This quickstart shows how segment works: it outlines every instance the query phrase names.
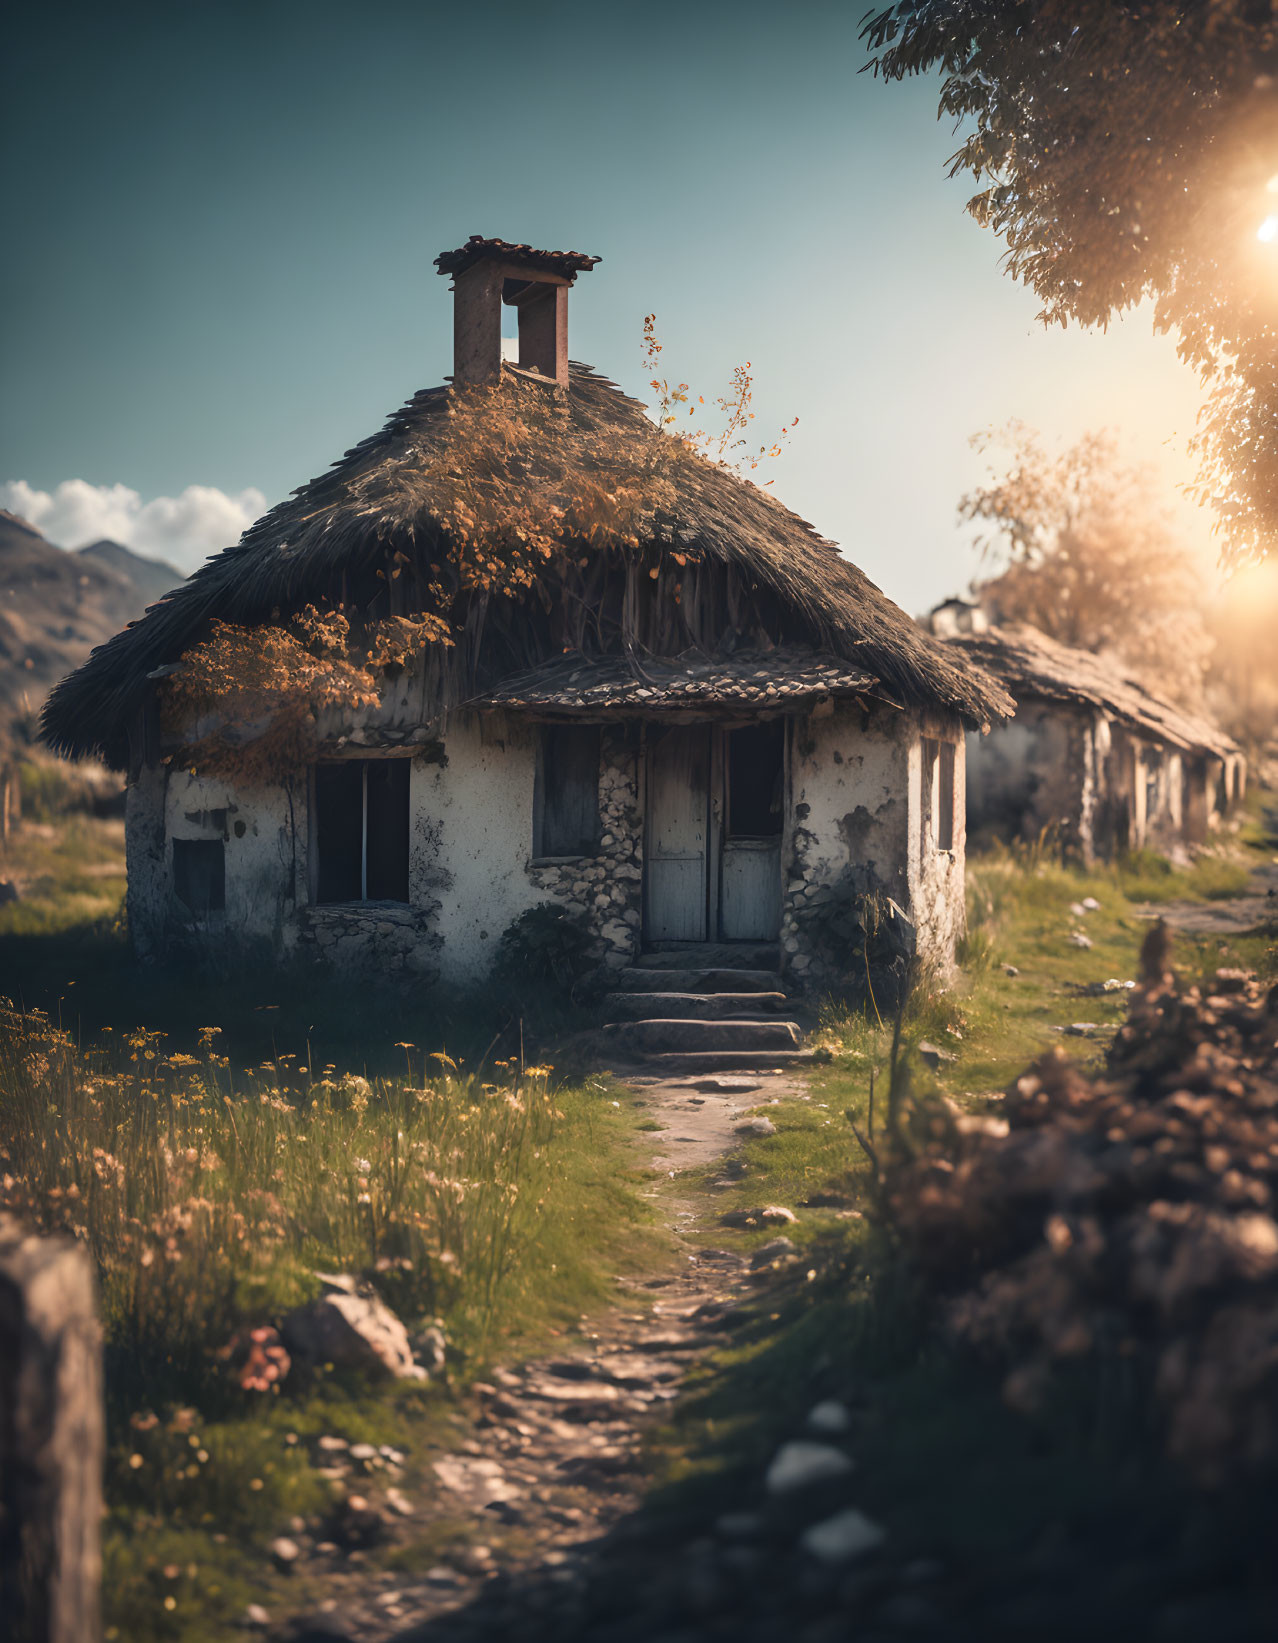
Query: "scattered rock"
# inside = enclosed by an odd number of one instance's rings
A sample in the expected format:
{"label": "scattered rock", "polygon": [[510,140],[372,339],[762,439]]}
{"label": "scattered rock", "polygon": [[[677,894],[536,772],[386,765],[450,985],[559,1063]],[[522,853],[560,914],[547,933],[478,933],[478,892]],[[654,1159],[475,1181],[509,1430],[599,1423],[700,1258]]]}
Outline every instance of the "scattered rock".
{"label": "scattered rock", "polygon": [[1063,1029],[1064,1033],[1068,1035],[1084,1037],[1103,1030],[1100,1024],[1089,1022],[1077,1022],[1066,1025]]}
{"label": "scattered rock", "polygon": [[954,1053],[946,1051],[926,1040],[922,1040],[918,1045],[918,1053],[920,1057],[927,1066],[935,1071],[941,1064],[954,1062],[958,1059]]}
{"label": "scattered rock", "polygon": [[752,1269],[757,1270],[778,1261],[797,1255],[797,1248],[793,1241],[783,1235],[767,1242],[753,1252],[750,1263]]}
{"label": "scattered rock", "polygon": [[1080,949],[1090,949],[1093,945],[1092,939],[1081,931],[1071,931],[1068,940],[1069,944]]}
{"label": "scattered rock", "polygon": [[1100,903],[1093,895],[1083,898],[1081,905],[1086,912],[1100,911]]}
{"label": "scattered rock", "polygon": [[733,1126],[737,1133],[744,1136],[766,1137],[776,1134],[776,1125],[767,1117],[763,1115],[747,1119]]}
{"label": "scattered rock", "polygon": [[1104,981],[1088,984],[1084,990],[1085,996],[1101,996],[1117,992],[1134,990],[1136,983],[1132,980],[1122,980],[1115,978],[1111,978]]}
{"label": "scattered rock", "polygon": [[330,1527],[331,1538],[340,1545],[349,1548],[362,1548],[373,1544],[382,1537],[385,1527],[384,1520],[376,1507],[360,1494],[350,1494],[342,1500],[334,1513]]}
{"label": "scattered rock", "polygon": [[771,1495],[784,1495],[844,1476],[852,1470],[853,1463],[846,1454],[830,1445],[801,1441],[786,1442],[777,1452],[766,1473],[766,1488]]}
{"label": "scattered rock", "polygon": [[1076,901],[1069,904],[1069,911],[1071,915],[1077,918],[1081,918],[1085,917],[1087,909],[1082,902]]}
{"label": "scattered rock", "polygon": [[727,1212],[720,1219],[720,1224],[731,1227],[746,1228],[761,1225],[783,1225],[792,1224],[797,1221],[797,1216],[789,1209],[776,1205],[768,1205],[760,1207],[745,1208]]}
{"label": "scattered rock", "polygon": [[808,1208],[823,1208],[839,1210],[851,1209],[855,1207],[855,1199],[846,1194],[833,1191],[820,1191],[811,1194],[802,1202],[801,1207]]}
{"label": "scattered rock", "polygon": [[1010,964],[1004,964],[1003,971],[1006,976],[1013,978],[1019,976],[1020,971],[1017,966]]}
{"label": "scattered rock", "polygon": [[837,1436],[847,1432],[851,1424],[851,1419],[846,1406],[836,1400],[827,1400],[819,1403],[809,1412],[806,1424],[810,1430],[824,1436]]}
{"label": "scattered rock", "polygon": [[320,1297],[288,1314],[281,1327],[284,1339],[295,1358],[314,1364],[330,1364],[378,1376],[425,1380],[428,1373],[415,1362],[403,1322],[371,1291],[361,1290],[350,1276],[317,1274],[326,1289]]}
{"label": "scattered rock", "polygon": [[404,1517],[409,1517],[413,1515],[413,1506],[404,1494],[397,1488],[392,1486],[385,1491],[385,1498],[387,1506],[398,1515]]}
{"label": "scattered rock", "polygon": [[270,1625],[270,1614],[263,1606],[256,1604],[248,1604],[244,1614],[244,1624],[251,1629],[263,1629]]}
{"label": "scattered rock", "polygon": [[808,1528],[801,1537],[800,1543],[804,1550],[824,1564],[841,1564],[865,1555],[880,1546],[885,1538],[884,1530],[856,1508],[848,1508]]}
{"label": "scattered rock", "polygon": [[690,1082],[689,1087],[703,1093],[709,1094],[713,1093],[739,1095],[750,1093],[762,1087],[757,1081],[746,1078],[714,1077],[707,1077]]}
{"label": "scattered rock", "polygon": [[271,1543],[270,1552],[276,1563],[282,1567],[289,1567],[297,1561],[301,1554],[301,1549],[295,1540],[286,1536],[280,1536]]}
{"label": "scattered rock", "polygon": [[436,1324],[414,1333],[410,1338],[410,1344],[415,1361],[424,1368],[429,1375],[436,1376],[441,1375],[445,1367],[447,1350],[447,1338],[443,1328]]}

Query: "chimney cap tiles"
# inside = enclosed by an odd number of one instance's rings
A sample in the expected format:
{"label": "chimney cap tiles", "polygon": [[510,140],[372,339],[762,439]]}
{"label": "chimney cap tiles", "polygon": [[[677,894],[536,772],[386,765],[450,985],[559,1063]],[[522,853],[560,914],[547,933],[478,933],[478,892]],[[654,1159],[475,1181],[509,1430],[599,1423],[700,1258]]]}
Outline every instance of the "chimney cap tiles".
{"label": "chimney cap tiles", "polygon": [[442,253],[434,259],[439,274],[456,276],[482,261],[495,261],[519,266],[534,272],[559,276],[571,283],[579,272],[588,271],[601,261],[600,257],[572,251],[539,250],[528,245],[506,242],[501,239],[472,235],[463,247]]}

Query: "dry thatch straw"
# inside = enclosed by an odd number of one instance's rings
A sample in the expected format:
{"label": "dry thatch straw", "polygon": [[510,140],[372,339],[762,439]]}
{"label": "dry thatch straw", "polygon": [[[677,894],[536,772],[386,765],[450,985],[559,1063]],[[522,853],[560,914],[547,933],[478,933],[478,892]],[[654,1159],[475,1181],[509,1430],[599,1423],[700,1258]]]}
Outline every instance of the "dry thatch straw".
{"label": "dry thatch straw", "polygon": [[1186,751],[1205,752],[1221,757],[1239,752],[1237,744],[1212,723],[1177,706],[1150,689],[1119,658],[1108,654],[1097,654],[1068,646],[1027,624],[1006,624],[978,632],[957,634],[949,641],[1005,685],[1016,699],[1035,698],[1097,708],[1119,722],[1155,740]]}
{"label": "dry thatch straw", "polygon": [[[566,653],[628,656],[730,655],[741,647],[807,646],[872,676],[888,700],[951,712],[975,726],[1013,710],[1007,693],[958,652],[933,640],[827,541],[763,490],[656,430],[641,405],[584,366],[573,365],[567,400],[508,371],[496,396],[502,436],[481,452],[458,448],[456,428],[468,402],[448,387],[421,391],[381,430],[264,518],[56,687],[42,716],[45,740],[70,756],[94,752],[121,766],[152,683],[218,621],[251,627],[284,619],[310,604],[341,604],[357,623],[432,607],[448,617],[455,642],[429,646],[425,661],[432,702],[440,715],[507,678]],[[554,547],[529,547],[529,496],[547,528]],[[459,548],[459,524],[474,518],[476,501],[490,528]],[[475,575],[476,554],[486,565],[520,563],[520,575]],[[584,516],[581,495],[598,511]]]}

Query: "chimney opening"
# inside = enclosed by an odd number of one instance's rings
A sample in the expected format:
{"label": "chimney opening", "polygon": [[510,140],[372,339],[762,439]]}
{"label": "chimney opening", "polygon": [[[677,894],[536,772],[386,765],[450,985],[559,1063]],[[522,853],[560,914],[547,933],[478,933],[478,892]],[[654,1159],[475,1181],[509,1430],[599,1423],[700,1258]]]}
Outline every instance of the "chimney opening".
{"label": "chimney opening", "polygon": [[[515,368],[564,388],[568,386],[567,329],[567,295],[578,273],[592,268],[601,259],[573,252],[539,251],[529,246],[473,236],[464,247],[435,258],[439,273],[452,276],[454,297],[454,383],[463,385],[498,382],[503,364],[513,360]],[[504,336],[503,309],[514,308],[517,336]]]}

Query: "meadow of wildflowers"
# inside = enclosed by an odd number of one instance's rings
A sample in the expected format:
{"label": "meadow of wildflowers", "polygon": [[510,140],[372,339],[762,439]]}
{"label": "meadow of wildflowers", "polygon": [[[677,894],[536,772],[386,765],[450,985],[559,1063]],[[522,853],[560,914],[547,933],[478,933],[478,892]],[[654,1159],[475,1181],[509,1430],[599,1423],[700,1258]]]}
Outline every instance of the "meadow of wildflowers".
{"label": "meadow of wildflowers", "polygon": [[[638,1253],[639,1202],[623,1147],[634,1118],[603,1082],[554,1088],[551,1069],[499,1061],[477,1072],[403,1042],[403,1076],[378,1079],[285,1053],[252,1068],[233,1065],[214,1026],[201,1031],[196,1054],[174,1051],[161,1033],[139,1028],[79,1045],[46,1017],[0,1000],[0,1206],[40,1229],[67,1233],[86,1243],[96,1264],[105,1345],[108,1416],[108,1557],[121,1636],[187,1637],[196,1587],[178,1604],[187,1569],[203,1569],[198,1607],[209,1616],[208,1569],[224,1565],[236,1546],[255,1555],[286,1513],[315,1509],[324,1492],[294,1434],[342,1425],[398,1433],[447,1397],[446,1385],[368,1387],[336,1374],[291,1372],[274,1331],[288,1311],[319,1293],[318,1272],[367,1276],[410,1329],[441,1322],[450,1344],[448,1377],[465,1379],[510,1338],[570,1327]],[[214,1591],[237,1589],[223,1567]]]}

